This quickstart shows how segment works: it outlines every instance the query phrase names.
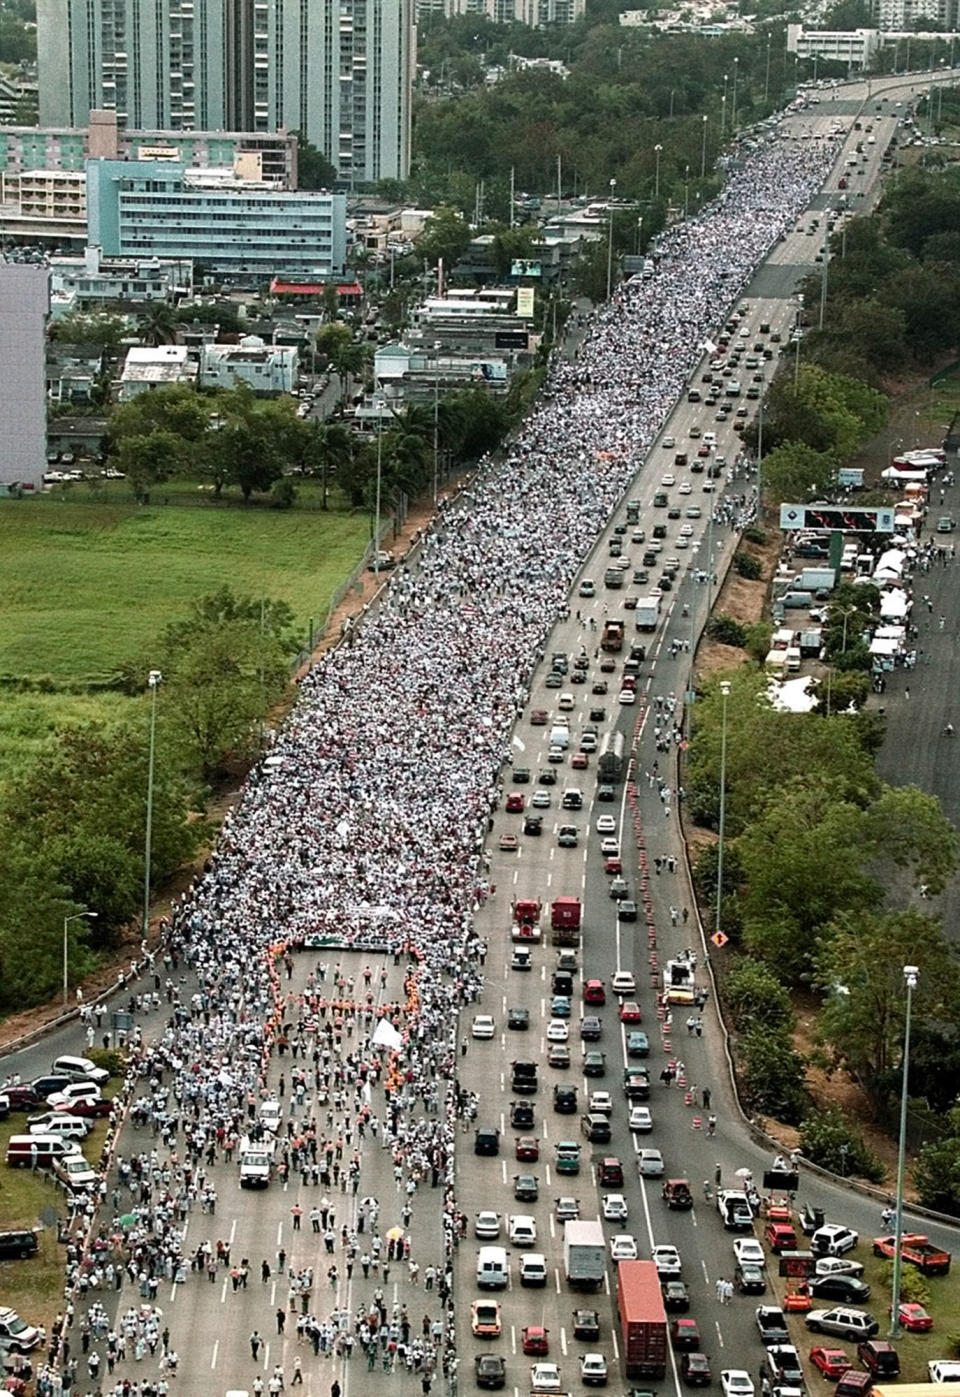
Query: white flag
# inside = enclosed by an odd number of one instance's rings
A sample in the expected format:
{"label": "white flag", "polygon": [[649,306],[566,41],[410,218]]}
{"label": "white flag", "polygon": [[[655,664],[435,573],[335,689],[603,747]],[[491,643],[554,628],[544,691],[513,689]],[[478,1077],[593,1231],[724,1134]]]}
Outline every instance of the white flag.
{"label": "white flag", "polygon": [[379,1022],[372,1040],[374,1044],[386,1047],[391,1050],[396,1051],[402,1046],[403,1041],[402,1036],[388,1019],[384,1017]]}

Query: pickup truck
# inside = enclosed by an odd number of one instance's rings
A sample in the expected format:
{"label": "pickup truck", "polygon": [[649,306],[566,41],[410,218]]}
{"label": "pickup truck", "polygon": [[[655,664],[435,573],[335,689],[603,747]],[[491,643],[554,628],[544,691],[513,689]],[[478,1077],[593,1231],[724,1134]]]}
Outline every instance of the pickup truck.
{"label": "pickup truck", "polygon": [[[901,1237],[901,1251],[902,1259],[917,1267],[924,1275],[944,1275],[949,1272],[951,1263],[951,1253],[931,1244],[926,1235],[905,1233]],[[873,1255],[893,1259],[895,1253],[895,1234],[873,1239]]]}

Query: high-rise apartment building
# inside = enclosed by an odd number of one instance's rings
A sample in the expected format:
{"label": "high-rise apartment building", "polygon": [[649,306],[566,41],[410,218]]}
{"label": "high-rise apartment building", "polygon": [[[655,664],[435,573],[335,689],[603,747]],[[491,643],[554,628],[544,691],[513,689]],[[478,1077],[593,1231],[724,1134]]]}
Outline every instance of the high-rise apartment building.
{"label": "high-rise apartment building", "polygon": [[38,0],[38,59],[41,126],[87,126],[91,109],[115,110],[120,124],[144,130],[268,132],[299,130],[334,163],[341,181],[349,184],[386,178],[405,178],[409,172],[412,86],[416,59],[414,0]]}
{"label": "high-rise apartment building", "polygon": [[0,483],[8,485],[14,481],[39,487],[45,466],[46,450],[46,386],[45,363],[46,323],[50,308],[50,272],[45,266],[8,264],[0,255],[0,380],[3,384],[4,408],[3,448],[0,452]]}
{"label": "high-rise apartment building", "polygon": [[417,20],[439,13],[449,18],[464,15],[484,16],[496,24],[520,23],[535,27],[549,27],[573,24],[585,16],[586,0],[417,0]]}

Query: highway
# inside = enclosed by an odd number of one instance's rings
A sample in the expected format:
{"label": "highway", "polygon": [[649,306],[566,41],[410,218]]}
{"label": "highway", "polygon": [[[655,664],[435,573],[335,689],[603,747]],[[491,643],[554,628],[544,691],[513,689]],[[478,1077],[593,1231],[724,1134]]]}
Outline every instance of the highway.
{"label": "highway", "polygon": [[[708,522],[715,501],[750,490],[747,482],[721,474],[719,494],[707,490],[708,475],[690,470],[706,431],[717,433],[715,449],[731,467],[738,447],[732,419],[717,423],[714,408],[683,400],[626,496],[640,500],[641,543],[629,524],[621,539],[632,568],[639,567],[656,523],[668,525],[661,558],[676,552],[681,568],[674,588],[665,593],[661,625],[647,643],[634,704],[619,703],[624,650],[613,673],[603,672],[597,647],[605,618],[623,614],[628,646],[636,636],[624,596],[654,590],[661,568],[649,567],[649,583],[611,592],[602,585],[614,529],[626,521],[621,505],[584,565],[580,577],[595,580],[595,597],[571,596],[569,614],[550,637],[502,774],[503,791],[550,793],[540,837],[521,835],[516,853],[498,849],[502,833],[520,833],[524,815],[497,810],[490,838],[490,883],[497,887],[478,914],[478,930],[488,941],[485,994],[474,1010],[494,1016],[497,1035],[490,1041],[470,1040],[470,1014],[460,1026],[468,1048],[459,1065],[461,1084],[479,1096],[477,1124],[501,1128],[500,1158],[477,1157],[465,1132],[456,1165],[457,1199],[469,1225],[458,1251],[455,1282],[460,1387],[473,1390],[473,1354],[498,1351],[507,1359],[507,1391],[529,1391],[528,1359],[519,1352],[522,1325],[545,1324],[566,1391],[580,1391],[577,1353],[599,1347],[610,1362],[613,1387],[620,1379],[614,1308],[608,1292],[600,1295],[601,1341],[591,1346],[572,1340],[571,1311],[578,1302],[560,1279],[561,1232],[553,1216],[556,1195],[575,1194],[583,1219],[597,1216],[600,1193],[592,1166],[604,1155],[622,1159],[630,1218],[605,1230],[635,1235],[641,1257],[657,1242],[671,1241],[681,1250],[695,1318],[714,1369],[743,1366],[755,1375],[762,1355],[750,1296],[719,1305],[715,1281],[733,1275],[732,1239],[703,1197],[703,1181],[749,1169],[758,1181],[772,1157],[757,1146],[732,1108],[721,1030],[709,998],[703,1013],[703,1037],[688,1034],[683,1010],[666,1034],[657,1015],[644,900],[648,896],[660,965],[686,946],[705,954],[684,869],[675,797],[666,815],[653,767],[675,787],[674,756],[655,751],[656,699],[674,696],[682,706],[692,656],[684,647],[707,620],[713,587],[695,575],[723,571],[735,541],[730,527]],[[252,1266],[248,1288],[234,1291],[227,1275],[162,1286],[158,1299],[181,1359],[176,1393],[247,1392],[282,1362],[288,1388],[296,1357],[302,1360],[305,1392],[327,1392],[336,1377],[347,1397],[369,1382],[365,1359],[317,1358],[297,1339],[288,1282],[277,1274],[281,1248],[288,1268],[313,1268],[312,1312],[370,1313],[380,1287],[387,1309],[404,1307],[415,1334],[439,1322],[444,1306],[423,1284],[427,1267],[441,1264],[440,1192],[428,1179],[410,1200],[418,1279],[401,1263],[363,1275],[362,1238],[350,1276],[338,1240],[332,1257],[307,1215],[324,1190],[276,1181],[262,1194],[240,1191],[235,1164],[218,1163],[209,1170],[218,1192],[216,1214],[192,1213],[187,1244],[220,1239]],[[586,925],[570,1025],[571,1067],[557,1070],[545,1064],[551,974],[557,951],[546,943],[534,951],[531,972],[510,970],[510,902],[517,895],[549,900],[566,893],[582,899]],[[518,1286],[518,1251],[511,1247],[512,1287],[501,1296],[505,1334],[498,1340],[475,1340],[469,1331],[471,1301],[476,1298],[474,1216],[481,1209],[534,1215],[551,1276],[543,1291]],[[743,357],[772,342],[762,323],[788,340],[796,281],[813,266],[819,238],[794,229],[742,297],[749,304]],[[650,1044],[652,1134],[633,1139],[619,1082],[626,1046],[609,980],[617,969],[632,971]],[[336,1226],[356,1227],[362,1198],[380,1199],[380,1232],[402,1225],[405,1197],[394,1182],[391,1155],[369,1136],[358,1142],[360,1174],[357,1190],[330,1190]],[[605,707],[601,734],[616,725],[635,754],[633,783],[619,785],[615,803],[596,803],[595,757],[584,771],[570,767],[587,709]],[[580,1071],[580,986],[590,976],[608,987],[602,1017],[606,1077],[585,1079]],[[870,1238],[881,1224],[875,1203],[803,1175],[800,1196]],[[625,879],[641,908],[636,923],[618,921],[598,845],[597,818],[609,812],[617,818]],[[697,1204],[690,1213],[666,1212],[658,1180],[640,1180],[631,1162],[638,1143],[662,1150],[667,1174],[689,1177]],[[569,750],[552,786],[541,785],[550,728],[530,723],[533,709],[552,711],[567,690],[574,694]],[[541,1064],[533,1130],[510,1129],[510,1061],[534,1056]],[[78,1025],[6,1059],[5,1071],[28,1077],[46,1070],[57,1053],[85,1049]],[[859,98],[855,84],[833,106],[824,90],[820,106],[793,119],[798,131],[828,132],[836,119],[851,127]],[[593,1088],[613,1095],[612,1142],[592,1148],[580,1134],[580,1118]],[[686,1091],[658,1080],[667,1060],[685,1062],[687,1084],[711,1090],[717,1137],[707,1138],[704,1111],[686,1103]],[[581,833],[577,848],[558,848],[559,794],[570,785],[583,790],[584,807],[569,816]],[[545,686],[552,651],[564,651],[573,663],[584,649],[588,663],[584,685]],[[552,1146],[563,1137],[582,1141],[582,1169],[570,1185],[553,1174]],[[380,991],[390,1001],[402,998],[401,971],[391,960],[365,956]],[[556,1116],[551,1107],[552,1086],[560,1081],[578,1086],[577,1114]],[[539,1135],[542,1156],[536,1165],[517,1165],[512,1146],[517,1133]],[[512,1196],[513,1174],[530,1171],[539,1176],[540,1199],[517,1205]],[[155,1148],[152,1132],[127,1125],[120,1145],[123,1153]],[[297,956],[287,991],[299,992],[310,968],[333,953]],[[877,127],[877,144],[866,148],[864,187],[874,189],[883,145]],[[118,1296],[99,1294],[112,1318],[140,1298],[129,1284]],[[418,1372],[383,1374],[392,1385],[429,1392]],[[143,1381],[156,1367],[127,1360],[115,1377]],[[527,1031],[507,1029],[507,1011],[517,1005],[530,1011]],[[290,1060],[273,1056],[268,1085],[290,1076]],[[677,873],[653,871],[657,857],[677,859]],[[265,1340],[254,1364],[248,1342],[254,1328]],[[530,767],[531,782],[515,786],[510,779],[518,766]],[[679,519],[652,503],[662,487]],[[860,133],[851,132],[831,186]],[[690,547],[677,547],[680,529],[690,523]],[[670,1366],[667,1387],[680,1391],[677,1367]],[[753,376],[742,361],[737,371],[746,390]],[[143,1024],[148,1038],[159,1030],[159,1015]],[[691,914],[672,927],[670,906]],[[703,397],[703,363],[691,381]],[[298,1229],[292,1211],[298,1199],[305,1213]],[[268,1281],[259,1279],[263,1260],[271,1267]]]}

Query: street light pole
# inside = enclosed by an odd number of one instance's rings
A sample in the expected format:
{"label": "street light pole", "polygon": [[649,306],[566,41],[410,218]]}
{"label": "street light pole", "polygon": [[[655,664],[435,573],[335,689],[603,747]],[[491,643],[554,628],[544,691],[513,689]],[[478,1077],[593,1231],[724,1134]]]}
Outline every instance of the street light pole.
{"label": "street light pole", "polygon": [[660,160],[663,147],[659,143],[654,146],[655,160],[655,198],[659,200],[660,188]]}
{"label": "street light pole", "polygon": [[723,73],[723,93],[721,101],[721,113],[722,117],[721,130],[721,137],[725,136],[725,124],[728,80],[728,73]]}
{"label": "street light pole", "polygon": [[150,670],[147,681],[151,692],[151,707],[149,739],[147,800],[145,835],[145,856],[143,914],[141,932],[143,939],[147,938],[149,930],[149,918],[152,846],[152,819],[157,691],[163,676],[159,670]]}
{"label": "street light pole", "polygon": [[702,181],[705,177],[707,141],[707,135],[708,117],[705,113],[702,118],[702,137],[701,160],[701,166],[700,177]]}
{"label": "street light pole", "polygon": [[769,98],[769,90],[771,58],[772,33],[768,33],[766,56],[765,81],[764,90],[764,102],[766,103]]}
{"label": "street light pole", "polygon": [[643,216],[642,214],[638,216],[637,229],[637,242],[636,251],[638,256],[642,253],[642,238]]}
{"label": "street light pole", "polygon": [[436,508],[438,495],[438,427],[439,387],[439,352],[441,345],[438,340],[434,345],[435,356],[433,430],[433,503]]}
{"label": "street light pole", "polygon": [[684,189],[684,215],[685,221],[688,216],[689,202],[689,178],[690,168],[688,164],[685,166]]}
{"label": "street light pole", "polygon": [[739,58],[734,56],[733,63],[732,111],[731,116],[731,131],[735,133],[736,127],[737,93],[737,85]]}
{"label": "street light pole", "polygon": [[715,921],[717,935],[722,931],[722,913],[723,863],[725,824],[726,738],[727,734],[727,702],[731,686],[729,682],[723,680],[720,685],[722,701],[720,790],[718,846],[716,912]]}
{"label": "street light pole", "polygon": [[919,972],[917,966],[903,966],[903,972],[906,989],[906,1004],[899,1134],[895,1226],[892,1288],[891,1324],[889,1334],[891,1339],[898,1338],[900,1331],[899,1309],[900,1305],[902,1261],[903,1208],[910,1044],[912,994],[918,982]]}
{"label": "street light pole", "polygon": [[617,182],[615,178],[609,180],[610,196],[608,211],[608,246],[606,295],[609,301],[611,295],[612,285],[613,250],[613,202]]}
{"label": "street light pole", "polygon": [[85,911],[64,918],[63,927],[63,983],[62,987],[63,997],[63,1008],[65,1012],[68,1007],[68,927],[71,922],[82,919],[97,919],[98,913],[91,911]]}

